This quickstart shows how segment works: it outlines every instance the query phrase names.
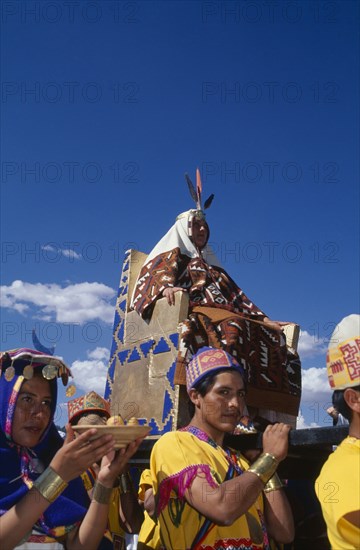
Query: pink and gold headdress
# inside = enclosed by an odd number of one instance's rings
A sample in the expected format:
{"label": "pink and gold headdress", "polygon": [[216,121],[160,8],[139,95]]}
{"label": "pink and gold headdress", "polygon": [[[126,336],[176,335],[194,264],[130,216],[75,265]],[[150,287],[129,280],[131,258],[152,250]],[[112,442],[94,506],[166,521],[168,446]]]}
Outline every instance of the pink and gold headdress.
{"label": "pink and gold headdress", "polygon": [[72,424],[76,418],[80,415],[84,413],[99,413],[109,418],[110,416],[110,403],[94,391],[91,391],[84,395],[68,402],[68,418],[70,423]]}

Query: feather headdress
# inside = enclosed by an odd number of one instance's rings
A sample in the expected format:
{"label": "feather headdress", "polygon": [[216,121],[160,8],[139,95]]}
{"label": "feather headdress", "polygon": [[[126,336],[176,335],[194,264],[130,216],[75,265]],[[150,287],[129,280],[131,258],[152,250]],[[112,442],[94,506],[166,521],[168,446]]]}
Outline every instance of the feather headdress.
{"label": "feather headdress", "polygon": [[185,177],[191,196],[195,202],[197,211],[201,211],[210,207],[215,194],[211,194],[206,200],[202,208],[202,185],[200,173],[199,169],[197,167],[196,174],[196,189],[188,174],[186,172]]}

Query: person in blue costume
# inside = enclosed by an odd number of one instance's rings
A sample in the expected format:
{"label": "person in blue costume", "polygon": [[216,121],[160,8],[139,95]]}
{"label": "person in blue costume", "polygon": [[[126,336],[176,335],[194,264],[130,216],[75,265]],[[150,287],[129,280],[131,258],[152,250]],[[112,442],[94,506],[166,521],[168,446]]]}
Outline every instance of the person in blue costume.
{"label": "person in blue costume", "polygon": [[[57,401],[57,377],[61,377],[65,386],[71,372],[61,359],[31,349],[16,349],[0,354],[0,501],[0,546],[2,550],[20,549],[25,550],[75,549],[91,550],[112,548],[112,544],[105,536],[110,498],[115,480],[124,470],[129,459],[139,446],[141,440],[137,440],[119,452],[115,452],[113,436],[105,435],[94,439],[97,429],[90,429],[75,439],[73,430],[68,426],[65,441],[60,436],[54,423]],[[101,466],[92,498],[90,503],[80,475],[97,460],[101,460]]]}

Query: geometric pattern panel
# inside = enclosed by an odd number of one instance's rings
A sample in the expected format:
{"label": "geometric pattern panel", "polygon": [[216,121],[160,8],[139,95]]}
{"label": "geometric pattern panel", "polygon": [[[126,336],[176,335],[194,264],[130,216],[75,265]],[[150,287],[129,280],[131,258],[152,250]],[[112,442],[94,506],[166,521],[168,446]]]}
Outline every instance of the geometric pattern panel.
{"label": "geometric pattern panel", "polygon": [[146,256],[136,251],[127,251],[125,255],[115,310],[111,351],[108,370],[105,397],[111,401],[111,414],[121,414],[125,420],[133,416],[139,418],[140,423],[147,423],[151,429],[150,435],[161,435],[176,428],[179,388],[173,384],[179,336],[178,327],[187,312],[187,298],[170,308],[163,299],[156,303],[150,323],[145,323],[135,311],[129,311],[132,289],[140,267]]}

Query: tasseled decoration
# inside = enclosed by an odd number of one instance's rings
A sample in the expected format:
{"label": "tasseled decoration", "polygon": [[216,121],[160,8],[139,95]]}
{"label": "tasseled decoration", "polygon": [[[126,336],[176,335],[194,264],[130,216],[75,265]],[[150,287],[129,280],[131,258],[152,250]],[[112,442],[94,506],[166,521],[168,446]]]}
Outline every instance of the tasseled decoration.
{"label": "tasseled decoration", "polygon": [[[159,487],[159,496],[157,504],[157,514],[158,516],[169,503],[169,514],[174,525],[179,525],[183,508],[184,508],[184,496],[186,491],[191,485],[195,477],[199,474],[204,474],[207,481],[212,488],[218,487],[211,474],[210,466],[205,464],[189,466],[178,473],[167,478],[162,481]],[[170,502],[170,495],[173,490],[176,491],[178,498],[176,503]]]}

